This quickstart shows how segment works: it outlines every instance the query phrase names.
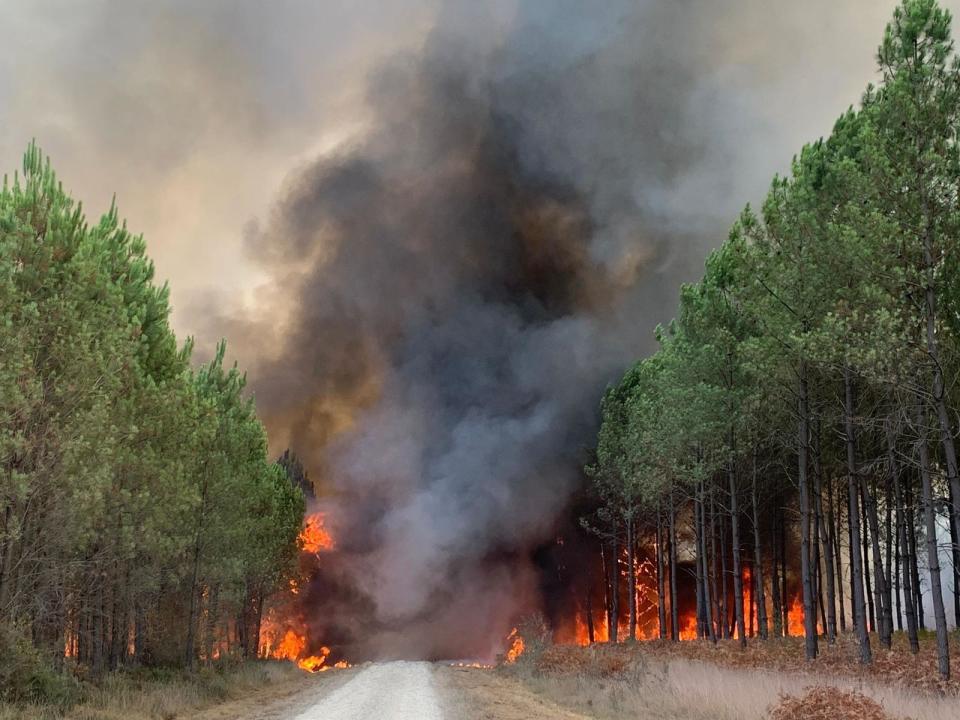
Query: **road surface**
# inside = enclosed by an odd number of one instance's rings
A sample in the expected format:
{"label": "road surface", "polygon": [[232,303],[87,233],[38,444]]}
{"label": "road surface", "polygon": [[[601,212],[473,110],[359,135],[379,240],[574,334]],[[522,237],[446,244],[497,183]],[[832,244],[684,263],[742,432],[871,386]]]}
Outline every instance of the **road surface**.
{"label": "road surface", "polygon": [[440,663],[397,661],[377,663],[303,677],[300,681],[271,689],[263,693],[220,705],[193,716],[194,720],[585,720],[584,716],[570,712],[535,694],[520,683],[492,670],[472,667],[454,667]]}
{"label": "road surface", "polygon": [[327,696],[297,716],[295,720],[363,720],[375,718],[382,720],[444,720],[433,681],[432,665],[424,662],[392,662],[372,665],[363,669],[351,679],[330,692]]}

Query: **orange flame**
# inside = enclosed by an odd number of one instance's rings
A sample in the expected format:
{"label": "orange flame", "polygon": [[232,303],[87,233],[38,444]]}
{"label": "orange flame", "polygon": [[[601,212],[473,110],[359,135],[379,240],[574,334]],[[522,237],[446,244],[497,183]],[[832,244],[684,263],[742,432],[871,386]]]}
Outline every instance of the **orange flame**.
{"label": "orange flame", "polygon": [[308,553],[315,554],[334,549],[334,540],[324,526],[325,520],[324,513],[320,512],[309,514],[305,519],[305,525],[300,534],[300,539],[304,551]]}
{"label": "orange flame", "polygon": [[[638,625],[636,629],[636,637],[644,641],[659,637],[658,614],[658,597],[655,584],[646,579],[651,575],[644,562],[637,566],[637,611]],[[590,644],[588,622],[585,612],[577,612],[574,617],[572,627],[568,625],[559,629],[554,640],[559,643],[574,643],[583,647]],[[754,601],[755,586],[750,565],[743,568],[743,600],[746,631],[750,632],[751,626],[756,633],[758,625],[758,609]],[[804,613],[801,599],[798,592],[790,601],[786,610],[786,632],[792,636],[802,636],[804,632]],[[698,638],[698,625],[695,608],[690,608],[680,613],[679,639],[684,640],[694,640]],[[610,636],[606,614],[602,609],[594,614],[594,642],[607,642]],[[617,636],[622,639],[629,637],[629,622],[620,622]],[[771,595],[767,593],[765,599],[767,606],[767,616],[771,625],[773,616]],[[738,634],[732,615],[733,610],[731,602],[727,609],[734,636]],[[824,631],[818,621],[818,632]],[[670,613],[668,607],[667,614],[668,625]],[[719,625],[718,617],[713,620]],[[669,624],[666,632],[669,637]]]}
{"label": "orange flame", "polygon": [[517,628],[513,628],[507,637],[507,641],[511,643],[505,655],[505,659],[506,663],[511,664],[515,662],[524,651],[525,647],[524,640],[518,633]]}
{"label": "orange flame", "polygon": [[[331,650],[327,647],[321,647],[319,654],[307,655],[308,641],[307,632],[302,619],[298,619],[288,606],[285,610],[279,611],[275,608],[263,618],[260,636],[260,656],[269,658],[289,660],[296,663],[301,669],[311,672],[320,672],[335,668],[343,668],[350,667],[348,663],[342,660],[332,664],[327,664]],[[325,526],[325,517],[323,512],[315,512],[306,516],[299,538],[303,554],[316,555],[332,549],[336,546],[332,536]],[[290,579],[289,588],[290,597],[299,595],[301,590],[301,578]]]}

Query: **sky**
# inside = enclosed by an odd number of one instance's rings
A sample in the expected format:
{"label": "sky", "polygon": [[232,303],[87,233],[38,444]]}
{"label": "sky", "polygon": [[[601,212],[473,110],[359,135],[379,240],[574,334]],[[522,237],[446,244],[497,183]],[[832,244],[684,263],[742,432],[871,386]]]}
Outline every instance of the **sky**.
{"label": "sky", "polygon": [[[113,193],[132,230],[144,233],[160,279],[171,282],[175,327],[182,335],[209,330],[196,308],[213,295],[243,312],[255,312],[262,273],[243,253],[244,227],[267,217],[285,178],[303,164],[365,131],[364,82],[376,68],[419,50],[444,7],[440,0],[377,0],[361,3],[346,0],[253,2],[249,0],[192,2],[0,0],[5,39],[0,63],[0,169],[14,171],[31,137],[50,155],[64,183],[93,215],[106,209]],[[704,59],[696,93],[741,96],[742,115],[711,118],[708,102],[694,121],[723,124],[718,151],[731,161],[695,179],[700,186],[676,197],[710,195],[712,183],[732,181],[726,173],[740,173],[725,193],[728,222],[744,202],[758,199],[774,171],[783,169],[802,143],[828,132],[834,118],[856,99],[873,73],[873,54],[894,3],[887,0],[848,0],[838,2],[743,1],[727,4],[738,21],[716,27],[725,55]],[[490,2],[503,21],[504,34],[518,2]],[[944,3],[956,11],[960,2]]]}

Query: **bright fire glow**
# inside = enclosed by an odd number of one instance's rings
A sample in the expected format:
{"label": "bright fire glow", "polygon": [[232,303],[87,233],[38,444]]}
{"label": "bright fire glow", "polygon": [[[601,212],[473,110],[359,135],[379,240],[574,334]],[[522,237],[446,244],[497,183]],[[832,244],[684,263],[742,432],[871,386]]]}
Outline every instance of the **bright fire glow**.
{"label": "bright fire glow", "polygon": [[320,512],[309,514],[305,519],[305,525],[300,534],[300,538],[304,552],[315,554],[334,549],[334,540],[324,526],[325,522],[325,518],[324,513]]}
{"label": "bright fire glow", "polygon": [[[273,610],[264,616],[261,627],[259,653],[261,657],[288,660],[296,663],[301,669],[311,672],[320,672],[336,668],[346,668],[351,666],[343,659],[335,663],[329,663],[330,647],[322,646],[317,654],[308,654],[308,636],[305,623],[293,613]],[[315,555],[331,550],[335,547],[334,539],[325,526],[325,517],[323,512],[314,512],[305,517],[304,526],[299,537],[304,557]],[[291,596],[298,596],[301,591],[301,579],[295,578],[289,582],[289,591]]]}
{"label": "bright fire glow", "polygon": [[[637,620],[636,637],[642,641],[659,638],[658,613],[658,599],[655,580],[643,562],[636,568],[637,588]],[[555,641],[561,643],[565,642],[585,646],[590,644],[590,635],[586,611],[579,611],[574,618],[573,626],[562,629],[555,637]],[[748,631],[753,627],[755,632],[758,624],[754,595],[755,589],[750,566],[744,567],[743,594],[745,625]],[[798,592],[787,605],[786,621],[787,634],[801,637],[804,633],[804,615],[801,597]],[[698,625],[695,608],[691,607],[679,613],[679,639],[684,640],[694,640],[698,638]],[[602,609],[594,612],[593,641],[600,643],[609,641],[609,631],[606,613]],[[623,618],[618,629],[618,638],[623,640],[629,637],[629,621]],[[768,622],[773,626],[773,617],[771,596],[768,592],[766,596]],[[728,608],[730,625],[735,637],[737,633],[733,616],[733,605],[731,601]],[[668,606],[666,613],[668,626],[664,636],[669,637],[670,610]],[[621,613],[625,610],[621,602]]]}
{"label": "bright fire glow", "polygon": [[505,661],[508,663],[514,663],[524,651],[525,647],[524,640],[518,633],[517,628],[513,628],[507,638],[510,645],[505,655]]}

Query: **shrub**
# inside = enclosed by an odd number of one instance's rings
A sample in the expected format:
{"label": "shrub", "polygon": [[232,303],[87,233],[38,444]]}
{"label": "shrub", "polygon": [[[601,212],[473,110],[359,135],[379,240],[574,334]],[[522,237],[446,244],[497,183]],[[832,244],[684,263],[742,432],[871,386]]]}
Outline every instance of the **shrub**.
{"label": "shrub", "polygon": [[35,647],[25,633],[17,627],[0,624],[0,668],[0,700],[16,703],[41,703],[63,708],[73,705],[80,699],[80,685],[76,679],[55,669],[47,656]]}

